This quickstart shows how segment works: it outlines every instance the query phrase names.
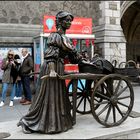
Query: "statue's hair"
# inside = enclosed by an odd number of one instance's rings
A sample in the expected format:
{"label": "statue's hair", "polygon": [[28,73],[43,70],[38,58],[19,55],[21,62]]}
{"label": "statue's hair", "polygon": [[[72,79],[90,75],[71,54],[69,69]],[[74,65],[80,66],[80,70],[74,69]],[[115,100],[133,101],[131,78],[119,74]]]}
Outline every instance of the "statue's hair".
{"label": "statue's hair", "polygon": [[70,16],[71,16],[71,17],[73,21],[74,17],[71,13],[64,11],[59,11],[56,15],[56,22],[55,20],[56,24],[56,25],[57,30],[60,25],[61,27],[61,22],[65,17]]}

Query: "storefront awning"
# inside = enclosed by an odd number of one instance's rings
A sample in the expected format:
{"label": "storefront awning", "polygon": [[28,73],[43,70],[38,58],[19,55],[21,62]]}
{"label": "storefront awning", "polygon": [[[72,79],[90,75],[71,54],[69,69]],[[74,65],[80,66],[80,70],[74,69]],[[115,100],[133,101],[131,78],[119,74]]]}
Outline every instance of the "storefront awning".
{"label": "storefront awning", "polygon": [[[72,38],[81,39],[95,39],[95,35],[93,33],[92,35],[88,34],[66,34],[66,36],[72,39]],[[33,37],[35,38],[42,37],[48,37],[50,33],[42,33],[38,36]]]}

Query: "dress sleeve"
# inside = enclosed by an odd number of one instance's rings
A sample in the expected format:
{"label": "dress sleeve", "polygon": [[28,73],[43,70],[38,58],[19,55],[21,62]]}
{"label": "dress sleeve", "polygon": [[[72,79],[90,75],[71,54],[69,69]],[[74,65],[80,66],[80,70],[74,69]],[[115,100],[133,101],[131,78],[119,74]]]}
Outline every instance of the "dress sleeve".
{"label": "dress sleeve", "polygon": [[69,52],[68,56],[71,63],[76,64],[80,63],[82,60],[82,55],[81,57],[80,52],[79,54],[75,48]]}
{"label": "dress sleeve", "polygon": [[47,45],[48,47],[46,51],[45,52],[44,59],[46,59],[48,61],[56,61],[58,59],[59,55],[59,50],[62,44],[61,36],[57,33],[51,33],[48,38],[47,41]]}
{"label": "dress sleeve", "polygon": [[71,63],[76,64],[80,62],[82,58],[82,57],[78,52],[73,46],[70,41],[68,37],[67,39],[67,37],[63,35],[62,38],[62,45],[63,51],[64,49],[67,53],[68,51],[68,57]]}

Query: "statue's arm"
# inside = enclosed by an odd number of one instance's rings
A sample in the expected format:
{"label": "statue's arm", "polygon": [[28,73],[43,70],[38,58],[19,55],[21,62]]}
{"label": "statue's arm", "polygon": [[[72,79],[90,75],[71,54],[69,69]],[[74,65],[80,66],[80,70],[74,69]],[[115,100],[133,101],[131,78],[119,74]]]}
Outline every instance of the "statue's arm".
{"label": "statue's arm", "polygon": [[48,47],[46,51],[45,50],[44,59],[45,59],[48,66],[48,72],[50,77],[55,77],[57,76],[57,72],[56,74],[55,69],[56,65],[55,64],[59,57],[59,52],[60,48],[59,46],[61,42],[60,43],[60,39],[58,35],[59,34],[54,33],[52,34],[48,37],[47,44]]}

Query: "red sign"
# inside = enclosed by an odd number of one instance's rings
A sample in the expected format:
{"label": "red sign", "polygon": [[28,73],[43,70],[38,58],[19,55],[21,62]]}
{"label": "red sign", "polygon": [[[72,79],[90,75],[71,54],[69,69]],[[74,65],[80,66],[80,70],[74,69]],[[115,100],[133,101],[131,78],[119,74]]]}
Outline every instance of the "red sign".
{"label": "red sign", "polygon": [[[74,73],[79,72],[79,69],[77,64],[65,64],[64,67],[65,72],[76,72]],[[70,81],[70,79],[66,79],[65,81],[66,85],[67,86]]]}
{"label": "red sign", "polygon": [[[69,29],[65,32],[68,34],[92,34],[92,18],[83,18],[75,17],[73,21],[72,20],[72,24],[70,28],[71,29]],[[55,16],[49,16],[45,15],[44,18],[43,25],[43,29],[44,33],[48,33],[57,31],[56,30],[55,23]]]}

